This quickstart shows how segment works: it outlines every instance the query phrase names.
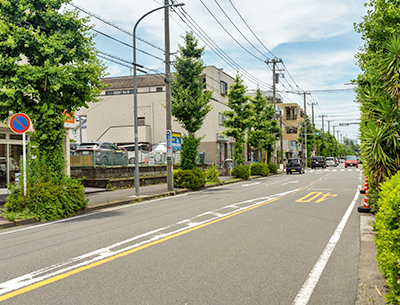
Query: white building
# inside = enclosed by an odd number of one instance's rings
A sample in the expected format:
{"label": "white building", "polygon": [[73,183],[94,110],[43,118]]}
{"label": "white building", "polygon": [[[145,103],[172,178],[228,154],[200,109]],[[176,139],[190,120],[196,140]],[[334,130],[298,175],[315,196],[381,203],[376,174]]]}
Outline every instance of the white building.
{"label": "white building", "polygon": [[[89,104],[89,108],[83,108],[74,115],[86,118],[87,134],[87,141],[109,141],[121,145],[134,143],[134,114],[133,110],[134,100],[134,92],[133,75],[132,76],[118,77],[105,78],[104,82],[109,86],[101,92],[100,102]],[[205,163],[221,164],[223,160],[232,156],[233,146],[233,140],[222,135],[224,129],[222,121],[222,113],[227,110],[227,91],[235,79],[213,66],[209,66],[204,69],[203,74],[205,89],[213,91],[211,103],[212,109],[205,119],[202,127],[195,135],[203,137],[198,151],[205,153]],[[151,147],[166,140],[166,116],[165,103],[166,97],[164,75],[142,75],[137,77],[138,95],[138,141],[143,144],[147,144]],[[186,132],[174,118],[172,124],[172,132],[184,134]]]}

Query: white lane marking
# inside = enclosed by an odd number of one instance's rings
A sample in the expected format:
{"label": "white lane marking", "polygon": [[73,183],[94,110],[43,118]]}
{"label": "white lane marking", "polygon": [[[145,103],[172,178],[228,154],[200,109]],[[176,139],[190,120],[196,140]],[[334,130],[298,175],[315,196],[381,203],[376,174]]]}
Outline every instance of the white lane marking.
{"label": "white lane marking", "polygon": [[286,183],[281,184],[283,185],[282,186],[289,184],[292,184],[300,182],[298,181],[290,181]]}
{"label": "white lane marking", "polygon": [[[87,217],[101,213],[105,213],[111,211],[128,208],[135,207],[139,205],[147,204],[168,199],[172,197],[161,197],[163,198],[159,198],[147,201],[138,202],[133,205],[132,204],[128,205],[125,205],[114,207],[105,208],[99,211],[94,212],[90,212],[86,214],[71,217],[59,220],[51,221],[41,224],[36,224],[31,226],[13,230],[2,232],[0,232],[0,236],[3,235],[15,233],[19,232],[24,231],[40,228],[42,227],[70,221],[80,218]],[[173,198],[184,197],[182,196],[186,196],[190,193],[183,193],[185,194],[181,194],[173,196]]]}
{"label": "white lane marking", "polygon": [[260,182],[256,182],[248,184],[243,184],[240,186],[245,187],[246,187],[260,184]]}
{"label": "white lane marking", "polygon": [[350,204],[332,236],[329,241],[318,260],[314,266],[307,279],[300,290],[292,304],[295,305],[306,305],[308,302],[322,274],[326,266],[326,265],[332,254],[334,249],[338,242],[350,215],[353,210],[358,198],[361,185],[359,185],[353,200]]}
{"label": "white lane marking", "polygon": [[[76,257],[63,262],[46,267],[10,280],[0,283],[0,296],[10,292],[67,272],[116,255],[175,234],[187,230],[191,228],[238,212],[297,191],[300,189],[295,189],[285,192],[276,194],[269,196],[252,199],[232,204],[213,210],[202,213],[191,218],[182,220],[171,225],[156,229],[130,238],[111,245]],[[204,216],[209,216],[208,218],[204,219]]]}

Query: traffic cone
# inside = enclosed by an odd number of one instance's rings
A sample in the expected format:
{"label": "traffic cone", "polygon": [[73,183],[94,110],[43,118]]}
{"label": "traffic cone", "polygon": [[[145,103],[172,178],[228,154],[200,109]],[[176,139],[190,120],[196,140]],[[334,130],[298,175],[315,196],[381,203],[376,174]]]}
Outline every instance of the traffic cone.
{"label": "traffic cone", "polygon": [[367,198],[368,190],[368,179],[366,176],[364,187],[364,191],[363,193],[365,194],[364,199],[364,203],[363,207],[359,206],[358,208],[358,212],[363,213],[369,213],[370,211],[370,207],[368,203],[368,196]]}

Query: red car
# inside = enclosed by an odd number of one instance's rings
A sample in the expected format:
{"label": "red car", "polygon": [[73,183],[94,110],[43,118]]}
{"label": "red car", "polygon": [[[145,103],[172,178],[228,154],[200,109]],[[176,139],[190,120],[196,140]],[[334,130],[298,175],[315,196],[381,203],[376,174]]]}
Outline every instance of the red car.
{"label": "red car", "polygon": [[358,161],[356,156],[347,156],[345,159],[345,168],[350,167],[354,167],[358,168]]}

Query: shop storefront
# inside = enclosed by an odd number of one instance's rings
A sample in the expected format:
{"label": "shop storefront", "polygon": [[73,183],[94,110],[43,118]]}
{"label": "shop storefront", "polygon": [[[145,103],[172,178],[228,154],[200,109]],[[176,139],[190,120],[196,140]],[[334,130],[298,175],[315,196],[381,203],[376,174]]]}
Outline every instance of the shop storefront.
{"label": "shop storefront", "polygon": [[234,150],[234,139],[230,137],[226,136],[222,134],[217,134],[217,163],[219,166],[219,168],[224,168],[224,160],[228,159],[229,158],[233,158]]}
{"label": "shop storefront", "polygon": [[[20,165],[22,161],[23,152],[22,139],[22,134],[15,134],[6,128],[0,128],[0,194],[3,194],[7,192],[7,185],[10,183],[15,183],[18,179],[21,170]],[[29,136],[27,136],[27,141],[29,141]]]}

